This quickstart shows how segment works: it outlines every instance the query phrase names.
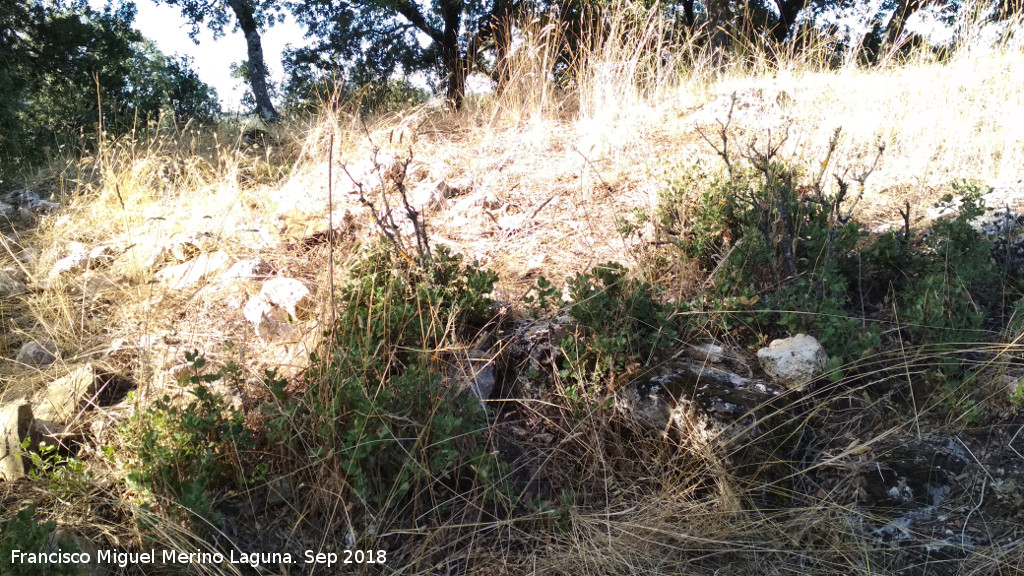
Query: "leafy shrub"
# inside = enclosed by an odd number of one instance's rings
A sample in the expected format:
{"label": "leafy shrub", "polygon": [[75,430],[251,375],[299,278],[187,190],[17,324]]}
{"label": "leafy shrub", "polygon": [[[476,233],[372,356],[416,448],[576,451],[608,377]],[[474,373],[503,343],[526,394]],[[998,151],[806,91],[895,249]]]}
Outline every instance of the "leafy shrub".
{"label": "leafy shrub", "polygon": [[[983,191],[978,185],[960,182],[953,185],[962,196],[962,203],[956,218],[936,221],[925,239],[923,252],[914,259],[912,279],[900,294],[903,321],[908,324],[912,335],[920,342],[967,342],[977,340],[989,307],[997,302],[1002,284],[997,266],[991,259],[992,244],[970,224],[972,220],[984,213]],[[953,200],[948,196],[941,201],[947,203]]]}
{"label": "leafy shrub", "polygon": [[181,508],[171,510],[187,520],[194,520],[191,515],[210,521],[217,520],[209,495],[214,486],[239,477],[231,474],[236,468],[237,452],[252,449],[255,445],[251,431],[244,426],[243,414],[230,410],[222,398],[208,389],[207,385],[231,376],[238,367],[229,364],[213,374],[201,374],[206,360],[197,352],[186,353],[186,360],[191,363],[192,373],[185,383],[192,386],[190,393],[194,398],[181,407],[167,395],[156,401],[144,412],[132,418],[125,430],[138,460],[138,469],[127,476],[130,485],[169,499]]}
{"label": "leafy shrub", "polygon": [[53,521],[39,522],[35,519],[35,506],[29,506],[21,511],[14,517],[0,524],[0,574],[7,576],[74,576],[79,573],[79,565],[68,563],[61,564],[13,562],[11,551],[18,550],[27,553],[37,553],[60,549],[64,552],[76,552],[77,548],[72,541],[59,541],[56,546],[52,546],[51,540],[57,524]]}
{"label": "leafy shrub", "polygon": [[[470,327],[485,320],[496,275],[473,264],[464,264],[462,257],[442,248],[436,250],[426,271],[381,244],[371,248],[352,269],[353,279],[340,291],[345,307],[340,310],[328,354],[316,360],[306,377],[309,386],[304,402],[291,406],[288,419],[302,421],[312,434],[306,456],[317,464],[329,463],[342,473],[347,486],[370,513],[404,510],[411,499],[426,498],[436,502],[449,500],[454,490],[472,486],[490,488],[497,465],[487,449],[486,416],[471,393],[442,379],[441,362],[444,349],[460,344],[460,334],[472,334]],[[448,507],[431,506],[432,514],[443,514]]]}
{"label": "leafy shrub", "polygon": [[[878,331],[850,313],[850,282],[841,268],[852,255],[861,235],[858,224],[841,213],[848,189],[844,182],[834,194],[826,194],[819,183],[802,184],[803,173],[767,156],[752,159],[748,166],[734,165],[729,172],[711,176],[702,165],[683,166],[669,179],[661,195],[658,223],[684,257],[695,259],[712,274],[713,294],[700,296],[699,309],[705,311],[713,329],[730,332],[742,326],[747,334],[758,336],[773,324],[791,332],[808,332],[816,335],[830,354],[855,357],[878,342]],[[695,204],[686,200],[695,193],[700,197]]]}
{"label": "leafy shrub", "polygon": [[[30,474],[33,478],[48,480],[50,491],[59,497],[67,499],[86,492],[92,484],[92,478],[85,470],[85,463],[72,456],[67,456],[61,453],[57,446],[40,443],[37,450],[28,453],[32,463]],[[22,448],[28,449],[28,440]]]}
{"label": "leafy shrub", "polygon": [[615,262],[600,265],[569,280],[569,313],[581,331],[568,335],[561,347],[577,370],[584,366],[598,377],[615,373],[638,363],[645,364],[665,351],[675,340],[677,334],[672,325],[673,308],[661,302],[659,292],[649,283],[639,279],[629,277],[626,268]]}
{"label": "leafy shrub", "polygon": [[[675,324],[679,306],[663,302],[662,291],[643,279],[632,276],[622,264],[611,262],[597,266],[568,280],[568,302],[565,309],[574,324],[558,345],[562,353],[558,361],[559,377],[571,379],[566,391],[571,399],[580,401],[586,396],[597,398],[604,395],[606,378],[647,364],[665,354],[678,336]],[[561,291],[542,275],[524,299],[536,315],[549,314],[562,303]]]}

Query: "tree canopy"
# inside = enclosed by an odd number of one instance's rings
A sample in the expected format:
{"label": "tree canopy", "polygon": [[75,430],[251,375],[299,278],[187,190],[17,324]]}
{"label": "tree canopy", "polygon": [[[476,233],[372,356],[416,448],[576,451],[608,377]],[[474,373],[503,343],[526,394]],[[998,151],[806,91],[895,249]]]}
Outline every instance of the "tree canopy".
{"label": "tree canopy", "polygon": [[0,161],[5,172],[46,158],[62,147],[75,146],[95,135],[99,129],[116,134],[125,132],[162,114],[174,114],[178,120],[211,120],[220,112],[215,92],[198,78],[187,58],[165,56],[132,27],[135,15],[134,7],[129,4],[99,12],[91,10],[85,2],[48,2],[13,0],[0,0]]}
{"label": "tree canopy", "polygon": [[413,0],[364,0],[357,2],[326,0],[310,0],[301,2],[291,1],[290,6],[300,21],[308,27],[311,45],[295,51],[292,56],[293,87],[301,88],[326,75],[343,74],[359,82],[388,81],[399,75],[421,74],[442,84],[448,101],[455,108],[460,107],[464,98],[466,78],[488,46],[500,51],[510,41],[504,32],[511,18],[523,8],[520,0],[434,0],[426,4]]}
{"label": "tree canopy", "polygon": [[248,58],[246,62],[247,76],[257,111],[264,120],[271,123],[278,119],[278,113],[271,99],[267,68],[263,51],[260,29],[273,23],[283,17],[281,4],[274,0],[154,0],[157,2],[180,8],[183,16],[192,22],[193,27],[190,35],[195,41],[200,25],[206,24],[214,33],[215,37],[222,36],[229,24],[234,23],[243,33],[246,43]]}

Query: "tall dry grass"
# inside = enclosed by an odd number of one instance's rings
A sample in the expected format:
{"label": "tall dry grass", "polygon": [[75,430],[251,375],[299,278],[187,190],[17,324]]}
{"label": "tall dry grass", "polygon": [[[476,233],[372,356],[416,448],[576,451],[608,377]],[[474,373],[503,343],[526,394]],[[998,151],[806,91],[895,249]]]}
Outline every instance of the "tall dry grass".
{"label": "tall dry grass", "polygon": [[[747,46],[743,58],[720,70],[696,38],[675,38],[657,11],[624,4],[603,16],[602,35],[575,39],[581,48],[557,81],[552,72],[569,39],[561,23],[539,15],[517,25],[505,90],[453,118],[421,107],[364,124],[357,115],[326,109],[317,118],[300,118],[275,129],[274,140],[287,144],[255,154],[241,152],[235,135],[170,129],[106,143],[65,175],[68,209],[40,231],[37,243],[55,254],[69,241],[139,243],[142,233],[161,241],[202,229],[237,228],[271,210],[267,190],[323,183],[326,158],[356,159],[380,142],[398,149],[409,146],[444,159],[459,158],[482,141],[497,138],[517,155],[522,142],[536,142],[536,157],[573,147],[590,162],[654,171],[663,160],[708,152],[694,137],[688,115],[714,95],[767,86],[790,95],[787,113],[803,147],[793,152],[811,159],[840,124],[847,135],[850,160],[882,139],[889,150],[879,178],[886,185],[938,186],[959,175],[995,181],[1022,177],[1024,141],[1019,115],[1024,106],[1024,57],[1012,41],[982,48],[970,33],[948,61],[923,59],[866,70],[850,65],[830,70],[828,42],[798,52],[790,48]],[[566,398],[555,398],[535,414],[551,428],[555,447],[544,457],[552,478],[567,490],[525,513],[529,493],[516,493],[517,515],[447,527],[442,537],[411,529],[386,536],[409,541],[390,571],[541,574],[816,573],[874,574],[888,569],[856,528],[866,518],[840,499],[797,499],[786,477],[753,481],[732,476],[723,464],[745,447],[642,440],[598,411],[576,418]],[[37,295],[20,320],[26,335],[47,335],[69,349],[86,354],[104,344],[100,338],[112,322],[146,324],[137,314],[167,314],[171,310],[122,312],[115,300],[147,299],[141,292],[126,291],[104,301]],[[293,502],[297,517],[339,505],[331,490],[345,483],[336,470],[302,470],[309,478],[307,499]],[[168,519],[149,517],[156,539],[169,548],[195,548],[202,540]],[[1010,551],[983,550],[971,560],[979,573],[1020,562]],[[942,353],[916,352],[915,371],[940,362]],[[754,506],[768,494],[790,499],[786,510]],[[469,497],[457,504],[472,518],[483,506]],[[199,322],[184,332],[220,335]],[[979,351],[996,360],[1007,353],[1002,348]],[[32,273],[42,278],[50,262],[42,261]],[[795,422],[785,420],[777,428],[791,435]],[[753,133],[765,127],[755,120],[743,128]],[[771,455],[774,464],[786,464],[784,455]],[[458,560],[449,564],[436,560],[447,554]],[[613,236],[609,222],[597,230]],[[539,161],[538,172],[555,169]]]}

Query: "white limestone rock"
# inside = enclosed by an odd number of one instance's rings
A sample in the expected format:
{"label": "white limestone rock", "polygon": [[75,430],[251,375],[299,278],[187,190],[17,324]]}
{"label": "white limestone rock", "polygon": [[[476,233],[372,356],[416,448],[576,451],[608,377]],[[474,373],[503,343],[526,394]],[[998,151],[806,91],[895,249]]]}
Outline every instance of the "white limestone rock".
{"label": "white limestone rock", "polygon": [[828,357],[821,345],[814,337],[804,334],[799,334],[790,338],[778,339],[771,342],[768,347],[759,350],[757,356],[762,369],[770,378],[789,389],[803,390],[808,383],[824,371],[828,363]]}

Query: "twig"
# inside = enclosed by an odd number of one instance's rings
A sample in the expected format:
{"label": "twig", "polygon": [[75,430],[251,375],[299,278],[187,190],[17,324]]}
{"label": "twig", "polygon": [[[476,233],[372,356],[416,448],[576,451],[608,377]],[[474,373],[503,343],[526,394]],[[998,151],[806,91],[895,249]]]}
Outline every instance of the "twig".
{"label": "twig", "polygon": [[588,157],[581,152],[577,147],[573,146],[573,150],[577,152],[587,163],[604,186],[607,190],[612,190],[612,187],[601,177],[600,173]]}
{"label": "twig", "polygon": [[733,166],[729,156],[728,147],[728,130],[731,124],[735,105],[738,99],[737,92],[732,92],[730,99],[730,106],[727,115],[726,121],[717,120],[719,127],[719,136],[722,141],[722,147],[719,149],[705,133],[702,129],[698,127],[697,131],[700,135],[725,162],[730,178],[733,174]]}
{"label": "twig", "polygon": [[328,264],[329,278],[328,282],[330,299],[331,325],[330,329],[333,343],[337,324],[334,303],[334,269],[333,265],[335,248],[333,208],[333,159],[334,127],[332,118],[332,124],[329,144],[328,159],[328,231],[329,253]]}
{"label": "twig", "polygon": [[533,220],[542,209],[554,199],[555,195],[553,194],[550,196],[532,212],[528,220]]}

